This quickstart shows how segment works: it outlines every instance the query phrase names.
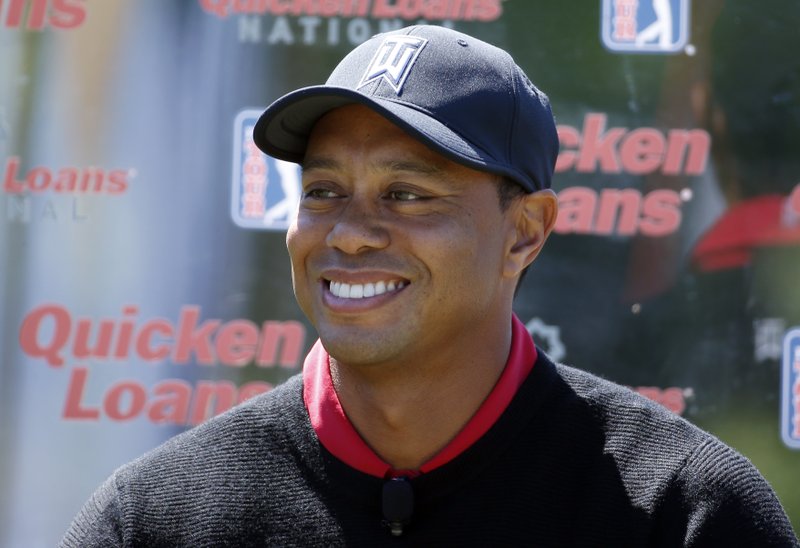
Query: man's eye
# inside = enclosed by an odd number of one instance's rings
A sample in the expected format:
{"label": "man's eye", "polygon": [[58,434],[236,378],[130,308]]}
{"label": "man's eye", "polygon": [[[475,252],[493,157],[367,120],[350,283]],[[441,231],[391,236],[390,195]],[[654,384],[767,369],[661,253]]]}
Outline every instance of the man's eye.
{"label": "man's eye", "polygon": [[421,200],[422,198],[420,195],[410,191],[397,190],[395,191],[391,191],[387,193],[387,197],[392,200],[401,201],[410,201]]}
{"label": "man's eye", "polygon": [[318,199],[328,199],[335,198],[339,196],[335,191],[325,188],[313,188],[303,193],[303,198]]}

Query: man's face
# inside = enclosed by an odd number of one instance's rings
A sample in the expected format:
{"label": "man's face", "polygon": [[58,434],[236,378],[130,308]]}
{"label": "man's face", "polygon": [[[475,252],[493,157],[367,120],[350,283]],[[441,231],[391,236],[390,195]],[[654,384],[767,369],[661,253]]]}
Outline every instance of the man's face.
{"label": "man's face", "polygon": [[440,356],[464,340],[473,345],[492,330],[485,327],[508,321],[515,280],[503,275],[503,264],[514,223],[499,207],[496,176],[456,164],[412,138],[396,126],[364,106],[351,105],[331,111],[314,126],[303,165],[302,196],[297,220],[288,232],[287,243],[292,262],[294,290],[300,306],[316,328],[328,352],[341,363],[356,365],[392,363],[401,365]]}

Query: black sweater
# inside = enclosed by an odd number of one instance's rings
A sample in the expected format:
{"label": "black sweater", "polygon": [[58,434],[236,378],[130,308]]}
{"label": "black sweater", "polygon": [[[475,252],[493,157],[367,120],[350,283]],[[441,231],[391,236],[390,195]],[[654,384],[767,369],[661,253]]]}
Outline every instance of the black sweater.
{"label": "black sweater", "polygon": [[531,546],[541,547],[708,546],[800,547],[786,516],[769,485],[744,457],[684,420],[628,390],[579,370],[553,365],[541,351],[535,367],[501,418],[478,442],[450,463],[412,480],[414,513],[402,536],[392,537],[383,523],[381,496],[384,480],[353,470],[327,452],[317,441],[302,400],[302,381],[298,375],[279,387],[171,440],[143,457],[117,470],[86,504],[61,542],[63,547],[164,546]]}

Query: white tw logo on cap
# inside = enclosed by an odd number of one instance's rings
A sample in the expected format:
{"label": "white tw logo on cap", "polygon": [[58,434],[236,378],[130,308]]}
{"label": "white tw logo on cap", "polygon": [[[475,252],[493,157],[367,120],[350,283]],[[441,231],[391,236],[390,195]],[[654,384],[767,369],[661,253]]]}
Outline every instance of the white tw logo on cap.
{"label": "white tw logo on cap", "polygon": [[428,41],[422,38],[402,35],[393,35],[384,39],[363,76],[356,89],[360,88],[378,79],[383,78],[391,85],[395,92],[399,95],[405,81],[419,54]]}

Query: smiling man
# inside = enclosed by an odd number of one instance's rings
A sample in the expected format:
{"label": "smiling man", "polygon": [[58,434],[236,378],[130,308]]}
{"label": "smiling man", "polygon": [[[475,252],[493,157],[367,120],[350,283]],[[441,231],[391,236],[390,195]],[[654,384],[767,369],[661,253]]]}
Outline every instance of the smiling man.
{"label": "smiling man", "polygon": [[299,377],[178,437],[118,471],[94,494],[65,536],[63,546],[798,546],[797,540],[772,489],[745,458],[677,416],[623,388],[570,367],[554,364],[534,344],[511,308],[518,280],[540,252],[555,222],[558,200],[549,188],[559,144],[548,101],[505,52],[457,31],[419,25],[374,37],[344,58],[325,85],[301,89],[281,98],[266,110],[253,132],[257,146],[271,155],[303,164],[302,195],[297,219],[287,234],[296,299],[320,335]]}

